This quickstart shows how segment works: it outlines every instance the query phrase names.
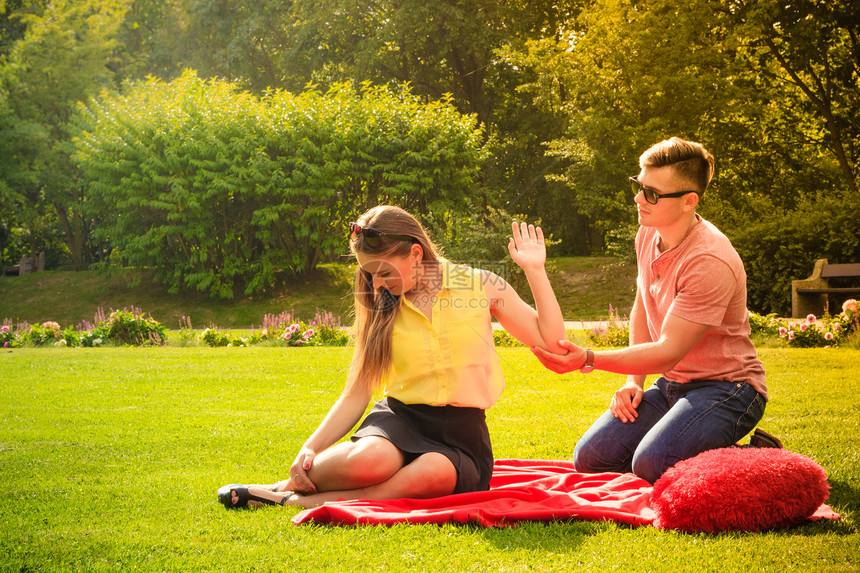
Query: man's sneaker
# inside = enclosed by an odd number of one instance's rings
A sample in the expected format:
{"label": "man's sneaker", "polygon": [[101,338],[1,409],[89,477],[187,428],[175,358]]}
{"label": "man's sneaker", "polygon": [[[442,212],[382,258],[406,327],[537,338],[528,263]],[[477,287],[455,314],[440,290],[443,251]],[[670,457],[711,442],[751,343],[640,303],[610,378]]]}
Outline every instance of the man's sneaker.
{"label": "man's sneaker", "polygon": [[756,429],[750,440],[749,445],[750,447],[761,448],[783,448],[782,442],[777,438],[760,429]]}

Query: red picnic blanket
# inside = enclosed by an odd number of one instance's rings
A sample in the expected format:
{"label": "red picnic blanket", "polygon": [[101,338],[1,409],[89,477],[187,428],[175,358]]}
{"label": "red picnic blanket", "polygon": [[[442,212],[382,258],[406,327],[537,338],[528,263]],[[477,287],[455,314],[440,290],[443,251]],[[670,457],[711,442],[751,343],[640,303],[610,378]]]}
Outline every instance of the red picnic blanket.
{"label": "red picnic blanket", "polygon": [[312,522],[343,525],[413,523],[475,523],[485,526],[505,526],[521,520],[540,521],[577,519],[588,520],[611,520],[631,525],[646,525],[651,523],[655,516],[649,505],[652,487],[650,483],[632,474],[607,473],[583,474],[576,472],[571,461],[510,459],[495,460],[493,475],[488,491],[458,494],[430,499],[342,500],[302,511],[291,520],[296,524]]}

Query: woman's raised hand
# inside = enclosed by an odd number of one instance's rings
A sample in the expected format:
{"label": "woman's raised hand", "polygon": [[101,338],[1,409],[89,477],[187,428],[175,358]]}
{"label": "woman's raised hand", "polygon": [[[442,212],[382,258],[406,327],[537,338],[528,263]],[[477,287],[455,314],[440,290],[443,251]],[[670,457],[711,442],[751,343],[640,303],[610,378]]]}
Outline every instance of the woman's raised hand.
{"label": "woman's raised hand", "polygon": [[524,222],[518,224],[515,220],[512,224],[512,232],[513,236],[509,241],[508,248],[512,258],[523,270],[540,269],[544,267],[546,259],[546,249],[542,229],[533,225],[528,225]]}

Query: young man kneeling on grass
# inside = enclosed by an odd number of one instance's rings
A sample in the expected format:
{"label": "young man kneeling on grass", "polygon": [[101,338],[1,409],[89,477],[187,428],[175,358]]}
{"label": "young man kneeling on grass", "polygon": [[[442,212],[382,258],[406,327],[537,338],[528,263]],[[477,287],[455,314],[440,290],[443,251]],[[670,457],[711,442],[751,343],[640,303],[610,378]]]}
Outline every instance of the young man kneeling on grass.
{"label": "young man kneeling on grass", "polygon": [[[640,174],[630,178],[640,226],[636,239],[638,266],[637,293],[630,317],[630,346],[624,349],[593,352],[563,340],[559,343],[569,352],[560,355],[537,347],[532,351],[547,368],[558,373],[598,369],[628,375],[627,381],[612,397],[609,408],[582,437],[574,451],[574,465],[579,472],[631,472],[653,483],[671,466],[707,450],[731,446],[754,428],[762,417],[767,399],[764,369],[749,338],[750,331],[746,301],[746,277],[742,261],[726,236],[696,213],[697,206],[713,176],[714,158],[698,143],[673,138],[654,145],[640,157]],[[781,447],[779,440],[757,429],[749,445]],[[647,374],[662,374],[648,390],[643,389]]]}

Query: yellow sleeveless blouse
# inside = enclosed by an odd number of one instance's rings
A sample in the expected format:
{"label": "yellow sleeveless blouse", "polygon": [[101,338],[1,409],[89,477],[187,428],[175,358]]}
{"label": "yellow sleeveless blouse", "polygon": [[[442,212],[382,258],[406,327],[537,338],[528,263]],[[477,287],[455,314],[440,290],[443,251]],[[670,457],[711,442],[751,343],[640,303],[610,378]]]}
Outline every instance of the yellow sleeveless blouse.
{"label": "yellow sleeveless blouse", "polygon": [[506,386],[492,336],[490,302],[484,290],[484,277],[489,276],[471,268],[442,261],[441,288],[432,301],[432,322],[406,298],[401,296],[399,313],[393,328],[393,366],[384,383],[384,394],[407,404],[448,405],[489,409],[497,400]]}

